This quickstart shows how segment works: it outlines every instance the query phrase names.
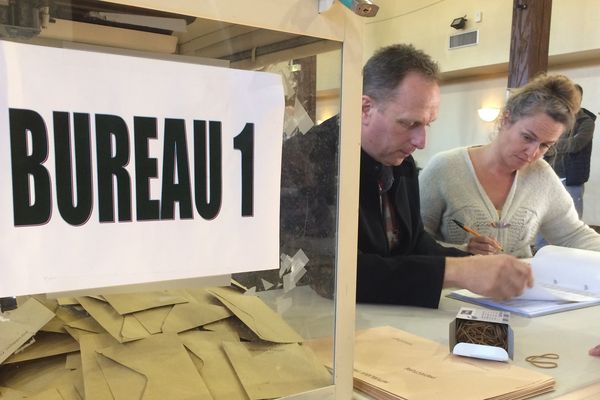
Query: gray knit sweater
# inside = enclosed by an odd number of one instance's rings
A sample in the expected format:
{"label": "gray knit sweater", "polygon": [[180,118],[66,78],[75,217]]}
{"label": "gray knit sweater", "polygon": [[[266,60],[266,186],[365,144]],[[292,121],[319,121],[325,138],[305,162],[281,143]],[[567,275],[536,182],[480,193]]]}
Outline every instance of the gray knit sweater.
{"label": "gray knit sweater", "polygon": [[421,172],[419,176],[422,218],[426,230],[441,243],[465,250],[470,236],[451,221],[455,219],[473,228],[482,234],[497,238],[504,248],[504,252],[522,258],[532,257],[530,245],[534,240],[539,231],[549,243],[561,246],[600,251],[600,235],[579,220],[571,198],[557,176],[547,162],[541,159],[518,171],[509,194],[501,211],[497,211],[478,180],[466,148],[458,148],[436,154]]}

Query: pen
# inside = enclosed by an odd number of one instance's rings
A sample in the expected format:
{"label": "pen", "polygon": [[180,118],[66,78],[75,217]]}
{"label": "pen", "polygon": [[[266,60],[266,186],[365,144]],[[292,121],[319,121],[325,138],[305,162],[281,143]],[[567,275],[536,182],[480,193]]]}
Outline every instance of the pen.
{"label": "pen", "polygon": [[[466,232],[471,234],[477,237],[481,237],[481,234],[475,230],[465,225],[461,222],[455,219],[452,219],[453,222],[462,229]],[[496,246],[498,250],[503,251],[503,249],[501,245],[496,242]]]}

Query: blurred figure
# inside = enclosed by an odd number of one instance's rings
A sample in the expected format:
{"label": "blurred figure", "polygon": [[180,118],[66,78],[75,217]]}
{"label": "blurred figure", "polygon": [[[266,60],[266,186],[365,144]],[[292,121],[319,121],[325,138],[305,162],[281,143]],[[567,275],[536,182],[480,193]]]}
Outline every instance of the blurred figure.
{"label": "blurred figure", "polygon": [[[576,119],[575,124],[572,130],[562,135],[555,146],[555,151],[551,152],[544,157],[548,161],[562,181],[573,200],[580,219],[582,218],[583,208],[584,183],[589,179],[593,136],[596,116],[590,111],[584,108],[580,107],[576,115]],[[575,85],[582,97],[583,95],[583,88],[579,85]],[[581,100],[578,105],[581,106]]]}

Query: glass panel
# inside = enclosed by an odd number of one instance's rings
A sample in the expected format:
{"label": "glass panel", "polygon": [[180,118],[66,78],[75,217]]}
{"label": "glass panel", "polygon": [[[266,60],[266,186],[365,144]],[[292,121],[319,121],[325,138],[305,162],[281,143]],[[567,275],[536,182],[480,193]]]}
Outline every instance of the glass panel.
{"label": "glass panel", "polygon": [[[173,60],[229,68],[272,72],[281,75],[285,94],[280,212],[280,265],[278,269],[234,274],[230,293],[213,287],[207,292],[195,286],[160,292],[165,303],[148,307],[149,293],[136,293],[135,298],[145,311],[119,310],[119,296],[101,293],[96,297],[48,298],[42,294],[34,297],[57,316],[35,333],[35,340],[22,343],[32,350],[53,343],[64,343],[64,348],[27,361],[27,350],[0,360],[0,394],[23,392],[33,395],[46,390],[77,393],[84,399],[99,385],[126,398],[142,388],[136,369],[145,369],[146,379],[151,379],[153,361],[168,368],[176,357],[197,368],[188,372],[179,364],[176,375],[200,376],[202,383],[194,386],[199,391],[207,390],[215,399],[278,398],[333,384],[332,375],[301,342],[307,339],[334,336],[334,297],[338,176],[338,159],[341,62],[341,44],[328,40],[113,4],[94,0],[0,1],[0,41],[20,42],[49,47],[71,48],[144,57],[151,63],[156,59]],[[269,339],[268,326],[254,324],[259,318],[242,305],[248,299],[254,299],[275,312],[263,323],[281,320],[302,338],[285,344]],[[0,299],[2,311],[23,309],[30,296]],[[123,340],[124,328],[144,330],[143,339]],[[178,398],[176,387],[163,392],[165,398]],[[159,345],[170,349],[165,360],[159,358]],[[127,367],[131,354],[136,354],[138,365]],[[258,231],[249,241],[261,241]],[[81,362],[73,357],[81,349]],[[114,330],[115,317],[122,328]],[[179,332],[176,339],[164,333]],[[179,311],[185,316],[170,320]],[[228,298],[242,292],[246,296]],[[163,344],[158,338],[168,338]]]}

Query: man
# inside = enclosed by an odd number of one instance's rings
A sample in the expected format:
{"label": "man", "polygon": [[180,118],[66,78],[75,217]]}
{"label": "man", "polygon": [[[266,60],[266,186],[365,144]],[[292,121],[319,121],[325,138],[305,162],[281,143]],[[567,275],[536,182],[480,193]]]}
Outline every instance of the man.
{"label": "man", "polygon": [[[418,176],[412,152],[425,147],[427,126],[436,119],[440,100],[437,65],[424,53],[409,45],[394,45],[382,49],[370,58],[363,70],[359,219],[357,281],[357,302],[368,302],[413,305],[434,308],[438,306],[442,287],[461,287],[486,296],[503,299],[516,296],[533,283],[529,265],[507,255],[485,256],[470,256],[458,250],[441,246],[424,231],[420,215]],[[289,243],[308,245],[310,240],[320,242],[325,249],[334,247],[335,218],[332,211],[336,203],[338,120],[335,116],[307,133],[288,140],[284,146],[283,191],[290,190],[299,179],[305,183],[302,188],[293,192],[296,203],[292,208],[282,199],[282,219],[286,211],[309,210],[302,218],[285,220],[289,235],[282,234],[282,239],[294,237]],[[320,283],[331,279],[331,261],[333,250],[320,252],[316,249],[308,256],[317,261],[307,267],[318,292],[331,296],[333,289],[320,287]],[[286,164],[288,156],[295,161]]]}
{"label": "man", "polygon": [[[595,122],[596,116],[590,111],[581,107],[576,115],[576,121],[572,130],[563,134],[557,143],[554,154],[546,156],[546,159],[553,167],[558,176],[562,179],[567,190],[573,199],[577,211],[580,219],[582,218],[584,185],[589,178],[593,135],[595,127]],[[584,91],[580,85],[576,85],[582,97]]]}

